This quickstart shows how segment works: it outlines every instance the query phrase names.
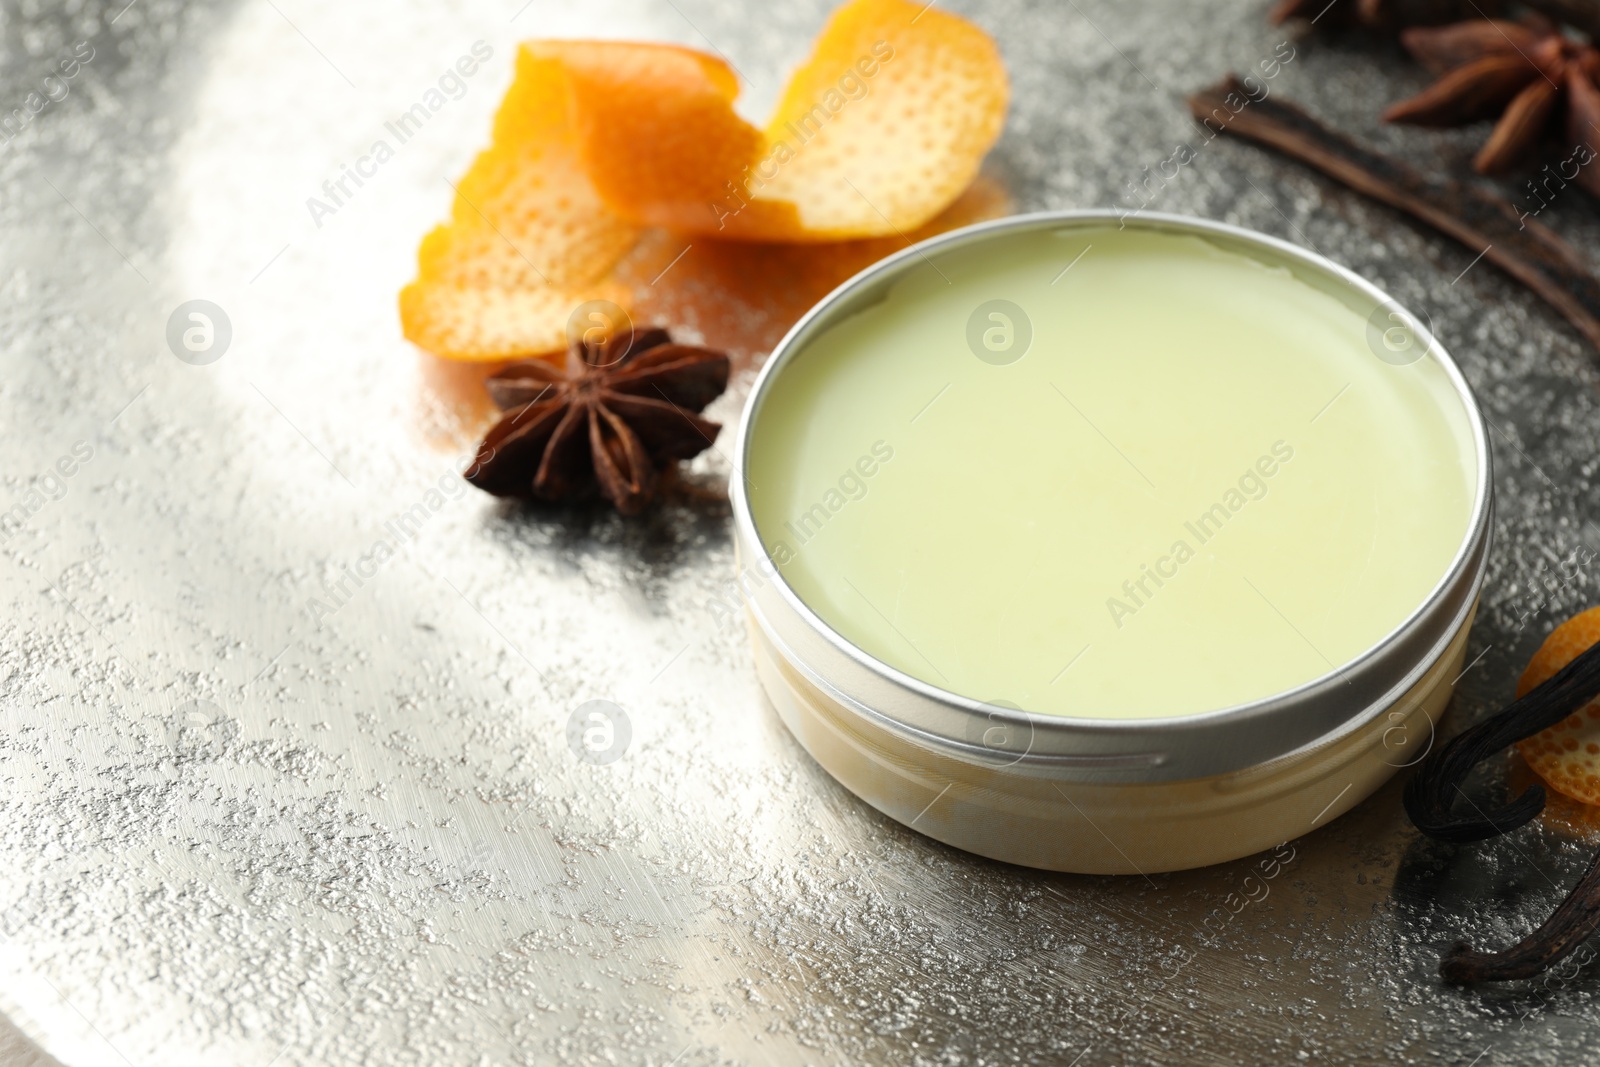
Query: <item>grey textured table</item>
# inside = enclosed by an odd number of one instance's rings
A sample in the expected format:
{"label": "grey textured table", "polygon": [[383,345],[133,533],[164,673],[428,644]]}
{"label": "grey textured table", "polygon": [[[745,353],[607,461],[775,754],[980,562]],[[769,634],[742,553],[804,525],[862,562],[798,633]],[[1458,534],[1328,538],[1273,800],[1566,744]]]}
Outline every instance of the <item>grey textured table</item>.
{"label": "grey textured table", "polygon": [[[457,460],[461,434],[398,333],[394,301],[422,233],[447,212],[452,180],[482,144],[519,37],[590,33],[712,44],[754,79],[746,104],[759,117],[826,13],[822,3],[741,7],[709,0],[362,5],[260,0],[186,8],[161,0],[5,0],[0,110],[14,109],[80,40],[94,56],[0,156],[2,509],[25,508],[0,542],[0,1000],[20,1027],[65,1064],[817,1063],[1578,1063],[1600,1051],[1595,967],[1542,989],[1446,990],[1433,977],[1439,950],[1457,936],[1506,942],[1548,910],[1584,864],[1585,846],[1547,824],[1468,850],[1423,844],[1402,818],[1396,788],[1302,839],[1264,898],[1232,912],[1251,862],[1150,879],[1053,876],[974,860],[887,822],[833,784],[786,734],[757,688],[743,635],[709,606],[731,568],[726,505],[679,500],[631,524],[596,509],[526,511],[459,493],[329,615],[311,608]],[[1461,249],[1252,147],[1215,141],[1150,206],[1219,217],[1311,245],[1429,311],[1485,404],[1496,449],[1497,547],[1453,723],[1497,707],[1550,622],[1600,598],[1592,565],[1563,580],[1557,562],[1600,545],[1595,513],[1600,358],[1526,292]],[[1040,3],[957,4],[998,38],[1014,76],[1014,113],[986,169],[1025,208],[1112,205],[1194,133],[1181,104],[1184,92],[1270,56],[1286,35],[1264,23],[1259,0]],[[1271,87],[1425,165],[1462,167],[1478,134],[1382,130],[1373,116],[1424,78],[1394,53],[1338,41],[1303,42]],[[480,38],[496,58],[334,214],[314,224],[304,204]],[[191,367],[168,351],[167,317],[192,298],[224,308],[233,339],[217,363]],[[616,701],[631,718],[628,750],[606,766],[573,758],[568,714],[590,698]],[[1595,205],[1570,190],[1541,215],[1590,250],[1600,234]],[[1221,906],[1233,917],[1215,941],[1201,939],[1201,919]],[[735,417],[748,376],[712,412]],[[709,479],[728,468],[713,452],[696,466]]]}

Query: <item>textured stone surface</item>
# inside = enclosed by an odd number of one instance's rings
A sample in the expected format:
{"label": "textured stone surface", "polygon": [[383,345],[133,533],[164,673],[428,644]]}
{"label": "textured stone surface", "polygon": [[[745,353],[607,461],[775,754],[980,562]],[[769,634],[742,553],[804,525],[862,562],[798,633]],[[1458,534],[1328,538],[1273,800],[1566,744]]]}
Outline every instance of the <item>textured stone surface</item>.
{"label": "textured stone surface", "polygon": [[[21,1027],[67,1064],[910,1063],[1580,1063],[1599,1049],[1594,969],[1543,990],[1446,991],[1433,978],[1439,951],[1458,936],[1503,943],[1544,915],[1583,866],[1586,845],[1549,824],[1462,851],[1421,844],[1400,813],[1396,787],[1294,844],[1295,858],[1205,946],[1199,921],[1244,894],[1252,862],[1146,880],[1045,875],[983,862],[931,843],[868,811],[809,762],[760,697],[742,634],[707,606],[732,566],[726,506],[679,501],[631,525],[597,510],[525,512],[458,494],[328,618],[308,610],[456,461],[460,428],[424,388],[393,311],[419,235],[447,210],[453,178],[482,142],[518,36],[588,33],[711,43],[751,77],[748,111],[760,115],[825,13],[818,1],[749,9],[731,0],[333,5],[277,0],[186,7],[163,0],[0,3],[0,110],[12,109],[79,39],[95,58],[1,155],[0,506],[11,507],[80,441],[94,453],[0,549],[0,998]],[[1484,402],[1496,451],[1497,543],[1453,723],[1496,708],[1551,622],[1597,599],[1594,567],[1552,579],[1559,560],[1600,545],[1594,524],[1598,361],[1570,328],[1474,255],[1256,149],[1221,141],[1204,146],[1149,206],[1221,218],[1313,246],[1429,312]],[[1284,39],[1254,0],[1037,2],[957,5],[997,35],[1015,77],[1015,111],[988,168],[1024,209],[1131,204],[1127,185],[1198,136],[1180,104],[1185,91],[1269,57]],[[1390,47],[1306,41],[1270,85],[1346,127],[1429,166],[1464,167],[1476,135],[1379,129],[1380,105],[1424,81]],[[336,214],[315,227],[303,205],[479,38],[497,57]],[[565,738],[569,712],[587,699],[615,700],[631,717],[631,747],[608,766],[575,760]],[[226,309],[234,340],[212,366],[179,363],[163,340],[169,313],[195,297]],[[1588,250],[1600,233],[1594,205],[1571,190],[1542,215]],[[738,388],[712,414],[735,416]]]}

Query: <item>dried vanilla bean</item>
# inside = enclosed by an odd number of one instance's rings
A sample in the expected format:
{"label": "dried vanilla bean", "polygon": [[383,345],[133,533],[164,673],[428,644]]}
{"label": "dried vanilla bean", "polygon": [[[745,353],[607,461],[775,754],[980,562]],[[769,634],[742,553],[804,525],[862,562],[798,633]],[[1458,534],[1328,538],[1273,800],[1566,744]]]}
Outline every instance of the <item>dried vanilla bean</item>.
{"label": "dried vanilla bean", "polygon": [[1600,926],[1600,852],[1564,900],[1538,929],[1516,944],[1498,952],[1488,953],[1476,951],[1464,943],[1453,946],[1441,963],[1440,972],[1447,982],[1473,984],[1490,981],[1509,981],[1534,977],[1564,959]]}
{"label": "dried vanilla bean", "polygon": [[[1404,793],[1404,803],[1412,821],[1425,835],[1451,842],[1471,842],[1509,832],[1535,817],[1545,806],[1546,792],[1543,784],[1534,784],[1516,799],[1489,812],[1467,797],[1475,814],[1461,818],[1451,810],[1457,797],[1466,797],[1461,785],[1474,767],[1522,739],[1542,731],[1584,707],[1600,692],[1600,643],[1582,652],[1553,676],[1486,721],[1468,729],[1423,759]],[[1538,974],[1567,956],[1600,926],[1600,856],[1599,852],[1584,875],[1546,921],[1524,939],[1500,952],[1479,952],[1464,944],[1454,945],[1440,964],[1441,977],[1458,984],[1524,979]]]}
{"label": "dried vanilla bean", "polygon": [[[1403,800],[1412,822],[1426,835],[1450,842],[1469,842],[1503,834],[1532,820],[1545,806],[1546,794],[1543,784],[1535,784],[1516,799],[1491,811],[1467,797],[1475,814],[1459,817],[1452,810],[1456,797],[1466,797],[1461,785],[1474,766],[1580,710],[1600,692],[1600,643],[1581,653],[1553,676],[1486,721],[1467,730],[1424,758],[1406,789]],[[1569,954],[1600,926],[1600,857],[1598,853],[1585,874],[1554,912],[1529,936],[1502,951],[1489,953],[1459,943],[1446,954],[1439,971],[1447,981],[1462,984],[1523,979],[1537,975]]]}
{"label": "dried vanilla bean", "polygon": [[1231,75],[1221,83],[1192,95],[1187,102],[1192,114],[1210,130],[1234,135],[1275,149],[1364,194],[1389,205],[1437,229],[1516,278],[1571,322],[1596,348],[1600,350],[1600,283],[1569,245],[1541,224],[1520,214],[1507,200],[1451,179],[1429,175],[1328,128],[1301,109],[1275,96],[1255,101],[1239,78]]}
{"label": "dried vanilla bean", "polygon": [[1471,815],[1457,815],[1453,807],[1464,795],[1461,786],[1474,767],[1520,740],[1540,732],[1576,712],[1600,694],[1600,643],[1578,655],[1555,675],[1495,715],[1460,734],[1425,757],[1405,790],[1404,803],[1412,822],[1429,837],[1457,843],[1476,841],[1503,834],[1528,822],[1544,809],[1546,794],[1543,784],[1535,784],[1514,800],[1488,811],[1473,800]]}

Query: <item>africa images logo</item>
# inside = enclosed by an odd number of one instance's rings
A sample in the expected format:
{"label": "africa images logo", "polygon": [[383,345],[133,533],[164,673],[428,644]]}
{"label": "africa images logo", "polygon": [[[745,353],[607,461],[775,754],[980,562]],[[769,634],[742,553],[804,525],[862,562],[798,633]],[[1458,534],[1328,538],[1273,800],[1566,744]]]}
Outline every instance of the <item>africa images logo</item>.
{"label": "africa images logo", "polygon": [[95,56],[95,48],[86,41],[79,40],[72,48],[71,54],[59,59],[52,71],[40,77],[37,88],[30,91],[24,96],[19,107],[0,117],[0,147],[7,145],[32,124],[35,118],[52,104],[64,101],[70,92],[70,83]]}
{"label": "africa images logo", "polygon": [[1124,582],[1121,596],[1107,597],[1106,604],[1110,618],[1117,629],[1122,629],[1127,617],[1137,614],[1167,582],[1178,577],[1182,566],[1197,556],[1196,548],[1209,542],[1252,501],[1264,499],[1270,490],[1269,480],[1294,458],[1295,451],[1288,442],[1280,440],[1271,445],[1271,454],[1261,456],[1223,493],[1222,497],[1183,525],[1187,536],[1177,538],[1166,553],[1150,564],[1141,564],[1139,574]]}

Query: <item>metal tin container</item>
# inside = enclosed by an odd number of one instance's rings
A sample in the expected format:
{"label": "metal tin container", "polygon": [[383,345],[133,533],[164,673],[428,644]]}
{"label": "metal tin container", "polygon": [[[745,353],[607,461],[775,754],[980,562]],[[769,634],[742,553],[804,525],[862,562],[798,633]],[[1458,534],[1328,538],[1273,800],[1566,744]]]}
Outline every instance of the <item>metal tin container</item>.
{"label": "metal tin container", "polygon": [[[741,423],[732,496],[742,590],[752,630],[759,676],[780,717],[816,760],[846,787],[884,813],[942,842],[992,858],[1047,869],[1087,873],[1148,873],[1202,866],[1248,855],[1303,834],[1348,810],[1425,752],[1460,671],[1488,555],[1491,507],[1490,457],[1480,414],[1460,371],[1425,326],[1370,283],[1325,258],[1280,240],[1210,220],[1151,214],[1124,220],[1115,212],[1064,212],[1017,216],[958,230],[908,248],[861,273],[830,294],[785,336],[756,381]],[[1451,381],[1470,425],[1475,462],[1473,499],[1467,531],[1443,578],[1401,624],[1367,651],[1312,682],[1252,703],[1181,717],[1112,720],[1033,714],[954,695],[898,671],[852,645],[807,607],[784,580],[762,546],[742,475],[749,463],[752,434],[774,382],[821,330],[880,299],[885,287],[933,255],[1021,230],[1120,225],[1197,236],[1399,313]]]}

